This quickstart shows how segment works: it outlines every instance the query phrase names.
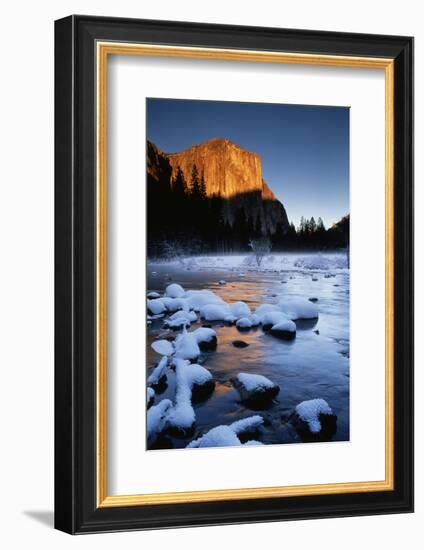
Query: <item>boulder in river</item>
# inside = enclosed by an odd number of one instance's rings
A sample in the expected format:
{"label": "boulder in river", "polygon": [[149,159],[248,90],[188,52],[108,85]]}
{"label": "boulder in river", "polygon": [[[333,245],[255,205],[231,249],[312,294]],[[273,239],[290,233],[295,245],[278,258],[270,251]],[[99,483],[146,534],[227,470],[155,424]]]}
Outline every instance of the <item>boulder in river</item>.
{"label": "boulder in river", "polygon": [[331,408],[325,400],[317,398],[315,399],[304,401],[297,405],[294,411],[290,417],[290,421],[303,441],[309,442],[320,441],[328,441],[332,439],[337,429],[337,417],[334,413]]}
{"label": "boulder in river", "polygon": [[194,331],[192,333],[196,340],[199,347],[201,351],[212,351],[216,350],[218,342],[217,339],[217,335],[215,331],[211,328],[202,326]]}
{"label": "boulder in river", "polygon": [[234,340],[232,343],[233,346],[237,348],[245,348],[249,346],[250,345],[246,342],[242,340]]}
{"label": "boulder in river", "polygon": [[285,340],[293,340],[296,336],[296,325],[293,321],[286,319],[272,326],[268,333],[278,338]]}
{"label": "boulder in river", "polygon": [[255,407],[259,408],[268,405],[272,400],[278,394],[280,390],[279,386],[275,384],[270,380],[264,376],[256,374],[240,373],[238,375],[230,380],[233,385],[238,392],[242,401]]}

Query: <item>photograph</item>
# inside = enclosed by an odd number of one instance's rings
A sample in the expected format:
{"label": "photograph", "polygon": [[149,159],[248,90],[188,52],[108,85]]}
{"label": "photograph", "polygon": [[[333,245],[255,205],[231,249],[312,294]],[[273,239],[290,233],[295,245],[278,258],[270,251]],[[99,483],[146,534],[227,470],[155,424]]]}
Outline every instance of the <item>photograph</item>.
{"label": "photograph", "polygon": [[338,442],[350,441],[350,248],[349,151],[350,107],[162,98],[146,98],[146,180],[139,183],[146,186],[146,289],[146,449],[152,450]]}

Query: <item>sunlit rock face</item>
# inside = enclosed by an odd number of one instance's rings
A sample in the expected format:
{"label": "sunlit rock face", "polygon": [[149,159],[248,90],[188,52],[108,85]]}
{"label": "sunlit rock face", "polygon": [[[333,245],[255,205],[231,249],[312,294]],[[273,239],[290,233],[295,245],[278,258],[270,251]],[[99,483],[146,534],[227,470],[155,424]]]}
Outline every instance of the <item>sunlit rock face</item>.
{"label": "sunlit rock face", "polygon": [[204,173],[207,195],[219,194],[224,198],[230,198],[241,193],[256,192],[262,193],[263,189],[261,162],[259,155],[245,150],[226,139],[214,138],[198,145],[193,146],[181,152],[169,154],[168,158],[174,171],[179,165],[188,179],[194,163],[200,173]]}
{"label": "sunlit rock face", "polygon": [[193,166],[196,165],[199,175],[204,177],[207,196],[217,195],[225,199],[223,213],[226,221],[233,225],[237,210],[243,209],[246,218],[259,219],[263,232],[268,231],[274,233],[278,228],[283,230],[288,227],[287,215],[284,207],[263,179],[261,159],[259,155],[242,148],[227,139],[213,138],[203,143],[195,145],[181,152],[167,153],[160,152],[153,144],[148,143],[147,156],[147,170],[150,177],[156,179],[159,172],[166,171],[165,178],[169,172],[169,165],[173,177],[179,166],[183,172],[189,186]]}

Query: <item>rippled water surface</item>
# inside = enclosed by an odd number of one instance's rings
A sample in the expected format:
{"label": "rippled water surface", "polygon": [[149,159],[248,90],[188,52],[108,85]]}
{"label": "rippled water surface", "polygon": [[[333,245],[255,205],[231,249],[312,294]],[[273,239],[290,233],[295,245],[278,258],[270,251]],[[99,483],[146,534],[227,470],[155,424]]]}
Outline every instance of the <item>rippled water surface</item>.
{"label": "rippled water surface", "polygon": [[[302,401],[319,397],[327,401],[337,416],[337,429],[333,441],[349,440],[349,271],[345,269],[328,269],[325,255],[319,255],[325,269],[297,269],[292,263],[285,269],[278,269],[259,272],[253,268],[229,267],[221,270],[219,258],[210,268],[200,265],[148,264],[148,289],[162,292],[170,282],[177,282],[186,289],[210,289],[227,302],[244,301],[253,309],[263,303],[275,303],[286,297],[318,298],[319,320],[297,323],[297,337],[292,341],[282,341],[266,333],[260,328],[241,332],[234,326],[225,326],[221,323],[212,324],[218,335],[218,347],[216,351],[202,354],[200,361],[212,374],[216,381],[215,391],[207,401],[195,405],[196,425],[194,435],[187,439],[163,438],[156,445],[160,447],[185,447],[190,440],[221,424],[228,424],[236,420],[256,413],[239,402],[239,396],[229,380],[239,372],[262,374],[280,386],[280,392],[268,409],[260,411],[266,421],[258,438],[264,443],[292,443],[301,441],[288,419],[295,406]],[[175,332],[162,329],[163,319],[153,322],[148,328],[148,344],[160,336],[175,335]],[[156,395],[155,404],[165,398],[173,399],[175,391],[174,376],[171,372],[168,376],[168,386],[162,394]],[[148,374],[160,358],[148,345],[147,355]],[[235,339],[245,341],[249,346],[238,350],[232,343]],[[192,323],[191,330],[201,326],[202,322]],[[220,285],[219,280],[225,280],[226,285]]]}

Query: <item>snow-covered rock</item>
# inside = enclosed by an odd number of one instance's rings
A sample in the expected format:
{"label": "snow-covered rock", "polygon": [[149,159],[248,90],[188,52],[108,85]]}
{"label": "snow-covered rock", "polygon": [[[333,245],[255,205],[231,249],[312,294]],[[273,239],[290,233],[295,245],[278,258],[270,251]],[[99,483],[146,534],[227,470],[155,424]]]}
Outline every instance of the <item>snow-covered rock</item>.
{"label": "snow-covered rock", "polygon": [[213,292],[209,290],[191,290],[187,291],[185,295],[189,309],[193,309],[195,311],[200,311],[203,306],[210,305],[226,305],[224,301],[217,295]]}
{"label": "snow-covered rock", "polygon": [[200,327],[192,332],[193,336],[194,336],[201,351],[212,351],[216,349],[217,345],[217,334],[213,329],[205,327]]}
{"label": "snow-covered rock", "polygon": [[328,404],[324,399],[314,399],[312,400],[304,401],[296,406],[296,412],[301,420],[307,423],[309,428],[312,433],[316,433],[320,431],[322,427],[320,419],[320,415],[332,415],[333,411]]}
{"label": "snow-covered rock", "polygon": [[249,417],[233,422],[230,426],[233,431],[237,434],[250,433],[255,432],[259,427],[263,425],[264,421],[262,416],[258,415],[253,416]]}
{"label": "snow-covered rock", "polygon": [[155,299],[160,298],[161,295],[157,292],[155,291],[151,291],[147,293],[147,298],[151,299]]}
{"label": "snow-covered rock", "polygon": [[264,315],[266,313],[270,312],[275,311],[279,312],[280,311],[279,307],[273,304],[269,304],[265,303],[266,304],[262,304],[256,308],[255,313],[261,322]]}
{"label": "snow-covered rock", "polygon": [[283,322],[287,320],[287,316],[281,311],[271,311],[265,312],[262,316],[261,321],[263,330],[267,331],[271,329],[275,325]]}
{"label": "snow-covered rock", "polygon": [[166,303],[163,297],[161,302],[164,302],[168,311],[171,312],[175,312],[181,310],[188,311],[189,307],[188,300],[184,298],[166,298]]}
{"label": "snow-covered rock", "polygon": [[234,315],[230,314],[226,315],[223,319],[225,323],[231,325],[235,323],[237,319]]}
{"label": "snow-covered rock", "polygon": [[245,302],[239,301],[234,303],[229,304],[230,312],[232,315],[238,319],[250,316],[251,312],[249,307]]}
{"label": "snow-covered rock", "polygon": [[153,342],[152,342],[151,346],[154,351],[159,354],[165,356],[169,356],[173,354],[174,352],[174,348],[172,343],[167,340],[161,339],[163,340],[157,340]]}
{"label": "snow-covered rock", "polygon": [[165,290],[165,295],[171,298],[180,298],[184,297],[185,293],[185,291],[181,285],[174,283],[169,285],[168,285]]}
{"label": "snow-covered rock", "polygon": [[268,403],[279,393],[280,388],[269,379],[262,375],[246,373],[239,373],[236,377],[232,378],[231,382],[240,395],[241,401],[259,407]]}
{"label": "snow-covered rock", "polygon": [[211,373],[202,366],[195,364],[191,364],[181,359],[174,359],[174,363],[176,371],[176,387],[175,404],[170,411],[167,418],[167,426],[174,434],[186,436],[192,429],[196,419],[192,403],[193,395],[195,390],[201,391],[202,388],[213,389],[213,381]]}
{"label": "snow-covered rock", "polygon": [[319,315],[318,308],[315,304],[304,298],[299,297],[297,298],[287,298],[279,302],[279,306],[282,311],[286,314],[288,318],[294,321],[299,320],[316,319]]}
{"label": "snow-covered rock", "polygon": [[179,334],[175,341],[175,357],[180,359],[187,360],[194,360],[198,358],[200,354],[200,349],[195,336],[191,333],[187,333],[185,328],[183,333]]}
{"label": "snow-covered rock", "polygon": [[221,425],[213,428],[203,436],[191,442],[187,445],[187,448],[200,448],[217,447],[240,446],[241,442],[233,430],[229,426]]}
{"label": "snow-covered rock", "polygon": [[147,387],[147,396],[146,394],[147,409],[149,409],[153,404],[155,396],[155,392],[153,388],[149,387]]}
{"label": "snow-covered rock", "polygon": [[200,308],[200,316],[207,321],[223,321],[226,317],[230,317],[234,318],[227,304],[220,305],[218,304],[208,304]]}
{"label": "snow-covered rock", "polygon": [[269,332],[274,336],[281,339],[287,340],[291,340],[295,338],[296,334],[296,324],[292,321],[288,319],[285,319],[272,326]]}
{"label": "snow-covered rock", "polygon": [[322,398],[315,399],[304,401],[297,405],[291,419],[293,425],[304,440],[329,440],[334,435],[336,428],[337,418],[328,403]]}
{"label": "snow-covered rock", "polygon": [[181,328],[190,326],[191,323],[197,321],[197,315],[192,311],[178,311],[164,321],[164,327],[169,328],[176,330]]}
{"label": "snow-covered rock", "polygon": [[241,317],[236,323],[236,327],[241,330],[246,330],[252,328],[253,326],[252,322],[249,317]]}
{"label": "snow-covered rock", "polygon": [[[243,445],[237,435],[246,432],[255,432],[263,422],[263,418],[255,414],[255,416],[243,419],[228,426],[224,425],[217,426],[208,431],[207,433],[188,444],[186,448],[200,448],[217,447],[238,446]],[[248,441],[244,445],[252,444],[260,445],[261,443],[257,441]]]}
{"label": "snow-covered rock", "polygon": [[226,284],[226,281],[224,280],[220,280],[218,284],[221,285],[221,286]]}
{"label": "snow-covered rock", "polygon": [[172,408],[172,402],[168,399],[164,399],[157,405],[151,406],[147,412],[147,436],[149,444],[153,443],[159,433],[163,431],[167,423],[168,414]]}
{"label": "snow-covered rock", "polygon": [[156,386],[161,383],[165,382],[166,376],[165,372],[168,365],[168,357],[164,356],[153,370],[147,379],[147,384],[152,386]]}
{"label": "snow-covered rock", "polygon": [[159,299],[147,300],[147,308],[149,313],[153,315],[158,315],[166,312],[166,307],[162,301],[162,299],[158,298]]}
{"label": "snow-covered rock", "polygon": [[258,315],[254,313],[255,314],[250,315],[249,319],[250,319],[251,322],[253,327],[255,327],[261,324],[261,321]]}

